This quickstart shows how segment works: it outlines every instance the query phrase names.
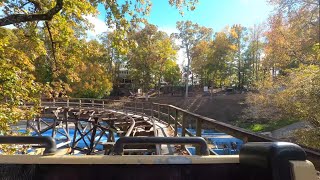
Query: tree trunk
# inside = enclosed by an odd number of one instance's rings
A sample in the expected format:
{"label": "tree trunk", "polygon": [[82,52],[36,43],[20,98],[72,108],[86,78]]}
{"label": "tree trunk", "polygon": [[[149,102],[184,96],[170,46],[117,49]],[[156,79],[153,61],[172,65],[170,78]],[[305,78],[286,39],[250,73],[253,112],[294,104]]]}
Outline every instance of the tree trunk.
{"label": "tree trunk", "polygon": [[239,35],[238,44],[238,89],[240,89],[242,87],[241,82],[241,77],[242,79],[241,74],[241,51],[240,47],[241,49],[240,38],[241,38]]}
{"label": "tree trunk", "polygon": [[161,84],[161,75],[159,73],[158,84],[158,96],[160,96],[160,92]]}
{"label": "tree trunk", "polygon": [[188,86],[190,71],[189,73],[190,65],[190,60],[189,51],[189,47],[187,43],[186,47],[187,57],[188,62],[187,63],[187,70],[186,85],[185,98],[189,97],[188,96]]}

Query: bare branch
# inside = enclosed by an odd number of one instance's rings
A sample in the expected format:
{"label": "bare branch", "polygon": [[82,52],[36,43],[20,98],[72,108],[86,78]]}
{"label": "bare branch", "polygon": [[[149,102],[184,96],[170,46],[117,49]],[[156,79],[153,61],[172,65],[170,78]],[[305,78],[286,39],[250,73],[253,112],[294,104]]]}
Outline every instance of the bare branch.
{"label": "bare branch", "polygon": [[50,27],[48,22],[46,20],[45,24],[47,28],[49,35],[49,36],[51,43],[52,54],[55,66],[53,70],[54,72],[57,71],[58,67],[57,69],[57,62],[55,54],[55,41],[54,43]]}
{"label": "bare branch", "polygon": [[37,21],[46,20],[48,21],[52,19],[54,15],[60,11],[62,9],[63,5],[63,0],[56,0],[56,5],[46,13],[42,14],[28,14],[30,15],[22,14],[13,14],[8,16],[1,19],[0,20],[0,26],[4,26],[8,25],[13,24],[24,22]]}

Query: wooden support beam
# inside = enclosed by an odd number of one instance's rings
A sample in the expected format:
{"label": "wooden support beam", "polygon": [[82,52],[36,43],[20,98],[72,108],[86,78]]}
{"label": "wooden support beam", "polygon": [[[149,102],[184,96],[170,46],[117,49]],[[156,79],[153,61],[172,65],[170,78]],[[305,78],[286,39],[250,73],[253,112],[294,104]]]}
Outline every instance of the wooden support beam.
{"label": "wooden support beam", "polygon": [[178,126],[178,110],[175,110],[175,114],[174,127],[175,132],[174,133],[175,138],[177,136]]}
{"label": "wooden support beam", "polygon": [[[201,128],[202,124],[202,120],[198,118],[196,121],[196,135],[197,137],[201,137],[202,135],[202,126]],[[196,148],[196,155],[200,155],[200,149],[197,145]]]}
{"label": "wooden support beam", "polygon": [[186,117],[185,113],[182,113],[182,132],[181,136],[184,137],[185,137],[186,131],[186,121],[185,117]]}

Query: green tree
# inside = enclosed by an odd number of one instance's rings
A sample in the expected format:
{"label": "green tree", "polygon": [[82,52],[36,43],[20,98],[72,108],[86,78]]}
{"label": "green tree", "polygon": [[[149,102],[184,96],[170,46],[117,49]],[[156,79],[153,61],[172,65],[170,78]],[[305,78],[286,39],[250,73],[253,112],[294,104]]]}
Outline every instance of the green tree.
{"label": "green tree", "polygon": [[234,72],[233,68],[234,68],[233,62],[234,56],[232,49],[232,44],[230,40],[226,31],[222,31],[215,34],[215,39],[214,39],[210,57],[210,64],[209,69],[210,67],[210,72],[213,73],[213,85],[219,86],[220,87],[226,85],[230,85],[233,80],[233,76]]}
{"label": "green tree", "polygon": [[[25,119],[32,118],[37,111],[37,107],[40,90],[41,85],[35,82],[35,78],[32,73],[34,71],[34,67],[31,60],[27,54],[31,52],[24,52],[23,50],[19,50],[20,43],[27,40],[21,35],[20,30],[9,30],[4,28],[0,28],[0,97],[1,102],[0,107],[0,135],[7,135],[12,133],[11,130],[10,125],[17,122],[21,119]],[[24,107],[20,107],[26,102],[35,103],[35,106],[30,108]]]}
{"label": "green tree", "polygon": [[112,89],[111,75],[110,71],[107,71],[109,64],[108,56],[108,52],[102,44],[95,40],[92,40],[88,42],[82,41],[82,54],[78,57],[82,60],[75,70],[75,73],[79,76],[78,80],[70,81],[69,83],[72,91],[71,95],[74,97],[98,98],[102,98],[109,94]]}
{"label": "green tree", "polygon": [[[186,52],[187,61],[186,74],[186,88],[185,97],[188,97],[188,87],[190,71],[191,57],[191,50],[199,41],[204,40],[210,40],[212,35],[212,29],[201,26],[200,27],[197,23],[193,23],[190,21],[178,21],[176,25],[177,30],[178,28],[179,33],[174,34],[175,37],[181,40],[181,48],[184,48]],[[192,82],[193,84],[193,79]]]}
{"label": "green tree", "polygon": [[165,81],[169,83],[172,86],[177,85],[179,82],[181,78],[181,74],[180,69],[178,65],[175,61],[171,60],[169,60],[165,62],[163,76]]}
{"label": "green tree", "polygon": [[297,132],[295,136],[297,142],[316,148],[320,148],[320,141],[316,138],[319,134],[319,103],[320,99],[319,94],[320,59],[319,42],[318,43],[319,31],[317,26],[319,23],[319,3],[315,0],[300,1],[298,0],[270,0],[271,4],[275,5],[275,12],[270,17],[268,21],[268,27],[266,32],[264,50],[265,57],[262,59],[261,66],[264,75],[256,83],[259,93],[252,93],[247,99],[249,105],[248,112],[250,119],[282,120],[284,119],[305,120],[311,123],[314,128]]}
{"label": "green tree", "polygon": [[191,63],[192,71],[195,74],[199,75],[201,79],[201,83],[204,85],[210,85],[208,84],[209,74],[209,67],[208,69],[209,62],[209,58],[211,51],[212,50],[210,46],[212,46],[212,42],[206,41],[199,41],[191,50],[191,57],[192,61]]}
{"label": "green tree", "polygon": [[[92,28],[92,24],[87,20],[86,16],[93,16],[97,15],[97,5],[100,3],[104,5],[106,10],[106,23],[110,28],[115,29],[112,41],[112,46],[120,55],[124,55],[128,53],[132,42],[128,40],[128,34],[139,25],[145,21],[144,16],[150,11],[151,5],[151,1],[138,0],[128,0],[123,2],[113,1],[100,1],[96,0],[84,1],[62,0],[21,0],[17,1],[13,0],[0,1],[0,6],[3,14],[0,18],[0,128],[0,135],[11,134],[10,125],[21,119],[31,119],[37,111],[37,104],[40,96],[45,94],[44,89],[47,90],[47,94],[54,97],[62,95],[60,94],[90,97],[101,97],[110,92],[111,88],[110,73],[105,71],[110,67],[110,52],[98,42],[86,42],[86,31]],[[177,8],[182,12],[187,7],[193,9],[197,0],[170,0],[169,4]],[[23,102],[34,102],[36,106],[29,108],[22,108]],[[2,27],[11,24],[18,29],[10,30]]]}
{"label": "green tree", "polygon": [[243,88],[245,76],[244,67],[243,53],[245,46],[245,42],[247,39],[246,34],[247,28],[244,27],[239,24],[236,24],[231,27],[230,33],[230,37],[231,41],[233,44],[232,49],[233,47],[234,52],[236,55],[234,56],[235,60],[237,63],[237,74],[238,80],[237,85],[238,89],[239,89]]}
{"label": "green tree", "polygon": [[137,87],[142,87],[143,91],[146,92],[157,84],[160,89],[160,83],[164,69],[166,61],[175,59],[176,51],[173,46],[172,42],[168,35],[163,32],[159,31],[155,25],[147,24],[143,29],[132,34],[131,38],[136,41],[136,47],[131,50],[128,58],[128,62],[130,73],[131,78]]}

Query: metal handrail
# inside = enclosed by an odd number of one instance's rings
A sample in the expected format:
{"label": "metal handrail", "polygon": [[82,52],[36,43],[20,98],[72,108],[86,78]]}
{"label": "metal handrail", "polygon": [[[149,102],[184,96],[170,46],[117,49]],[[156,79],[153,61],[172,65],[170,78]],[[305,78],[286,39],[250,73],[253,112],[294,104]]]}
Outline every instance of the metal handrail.
{"label": "metal handrail", "polygon": [[44,153],[44,155],[50,155],[55,153],[57,149],[56,148],[56,144],[55,140],[51,137],[47,136],[36,136],[38,137],[32,136],[0,136],[0,144],[40,144],[42,148],[43,147],[45,148]]}

